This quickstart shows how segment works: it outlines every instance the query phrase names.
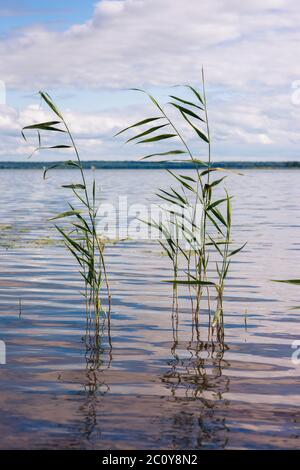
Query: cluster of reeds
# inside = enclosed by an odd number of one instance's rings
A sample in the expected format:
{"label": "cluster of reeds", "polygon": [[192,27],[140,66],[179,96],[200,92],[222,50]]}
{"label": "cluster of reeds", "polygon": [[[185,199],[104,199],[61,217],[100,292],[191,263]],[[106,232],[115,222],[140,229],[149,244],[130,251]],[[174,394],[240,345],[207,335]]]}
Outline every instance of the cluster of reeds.
{"label": "cluster of reeds", "polygon": [[[61,166],[78,170],[71,173],[77,175],[76,181],[61,186],[71,191],[72,197],[72,202],[68,202],[69,210],[59,214],[49,220],[63,219],[63,225],[54,225],[64,240],[65,245],[78,264],[80,273],[84,282],[84,289],[82,293],[85,299],[87,316],[90,324],[99,325],[100,315],[104,310],[101,303],[103,286],[106,290],[109,308],[108,315],[110,308],[110,295],[104,257],[104,243],[99,239],[96,229],[97,206],[96,189],[96,182],[94,177],[92,184],[88,187],[86,177],[75,140],[63,116],[49,95],[43,92],[39,92],[41,99],[55,116],[55,120],[29,125],[23,128],[22,135],[26,141],[25,131],[33,131],[37,133],[38,145],[34,152],[44,150],[71,149],[75,155],[75,159],[65,161],[51,166],[44,171],[44,179],[49,170]],[[66,143],[53,145],[42,145],[42,138],[46,134],[48,138],[53,133],[66,136],[68,140]]]}
{"label": "cluster of reeds", "polygon": [[[168,170],[176,185],[166,189],[159,189],[157,194],[163,204],[168,203],[166,222],[154,220],[146,222],[158,230],[161,235],[159,242],[172,264],[174,277],[171,281],[177,306],[177,285],[184,285],[188,287],[192,304],[193,320],[198,324],[200,309],[205,299],[209,317],[209,326],[213,328],[218,327],[218,332],[223,330],[223,300],[224,288],[231,260],[244,246],[232,250],[231,230],[232,221],[231,197],[224,186],[225,175],[215,176],[227,170],[213,166],[211,156],[211,140],[203,70],[201,92],[192,86],[187,86],[191,98],[170,95],[171,100],[164,108],[151,94],[139,89],[133,89],[147,94],[156,110],[156,115],[142,120],[120,131],[117,135],[130,131],[137,132],[126,141],[138,144],[161,144],[167,141],[176,141],[176,147],[164,148],[142,157],[142,160],[158,157],[163,161],[184,161],[193,163],[193,174],[184,174]],[[200,160],[185,137],[186,127],[195,135],[201,145],[207,146],[207,160]],[[215,197],[215,192],[222,186],[224,190],[224,196]],[[183,131],[179,130],[179,123],[185,124]],[[170,117],[171,107],[175,112],[175,117]]]}

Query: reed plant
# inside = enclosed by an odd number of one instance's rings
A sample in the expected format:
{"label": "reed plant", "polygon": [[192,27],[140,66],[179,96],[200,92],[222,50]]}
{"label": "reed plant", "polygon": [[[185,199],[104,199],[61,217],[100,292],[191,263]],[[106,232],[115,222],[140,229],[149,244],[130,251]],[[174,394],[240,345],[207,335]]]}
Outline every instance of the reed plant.
{"label": "reed plant", "polygon": [[[68,125],[62,114],[50,96],[44,92],[39,92],[42,101],[55,117],[54,120],[32,124],[23,128],[22,132],[23,138],[27,140],[25,133],[32,130],[37,133],[38,144],[33,153],[44,150],[50,150],[69,149],[74,152],[75,158],[52,165],[44,171],[44,179],[49,170],[62,166],[66,168],[76,169],[77,180],[61,186],[71,192],[72,202],[68,202],[68,210],[58,214],[50,219],[51,221],[62,220],[63,224],[59,225],[55,224],[56,229],[62,237],[65,245],[78,264],[80,274],[84,283],[84,290],[81,292],[85,299],[86,310],[89,323],[99,326],[100,316],[104,310],[102,306],[103,294],[108,298],[108,316],[110,311],[111,299],[104,257],[104,242],[99,238],[96,228],[97,209],[96,182],[94,177],[89,188],[87,179],[76,143]],[[42,145],[45,135],[49,136],[53,134],[66,137],[67,142],[50,145]],[[105,288],[106,294],[101,293]]]}
{"label": "reed plant", "polygon": [[[225,187],[226,170],[212,165],[211,139],[204,75],[203,69],[201,91],[189,85],[183,87],[188,90],[189,97],[172,94],[168,103],[163,107],[154,96],[141,89],[132,89],[147,95],[157,114],[145,118],[119,131],[115,136],[129,132],[134,133],[125,141],[143,145],[163,144],[163,148],[151,152],[140,158],[144,160],[159,157],[162,162],[178,161],[191,162],[194,169],[192,174],[188,174],[167,170],[176,185],[168,188],[159,188],[157,194],[162,204],[169,203],[167,222],[154,220],[146,221],[150,226],[155,228],[161,235],[159,242],[166,254],[170,258],[173,271],[173,279],[166,281],[173,284],[173,292],[177,297],[177,287],[182,284],[188,287],[192,304],[193,320],[198,324],[200,309],[205,299],[209,317],[209,325],[212,330],[217,327],[220,332],[223,328],[223,300],[225,284],[231,260],[245,245],[233,249],[231,236],[232,218],[231,198]],[[192,134],[195,136],[198,143],[195,154],[194,145],[184,136]],[[198,156],[204,145],[208,156],[199,160]],[[216,197],[215,192],[222,187],[225,195]],[[165,148],[165,144],[173,141],[177,144]],[[171,117],[171,108],[174,112],[175,116]]]}

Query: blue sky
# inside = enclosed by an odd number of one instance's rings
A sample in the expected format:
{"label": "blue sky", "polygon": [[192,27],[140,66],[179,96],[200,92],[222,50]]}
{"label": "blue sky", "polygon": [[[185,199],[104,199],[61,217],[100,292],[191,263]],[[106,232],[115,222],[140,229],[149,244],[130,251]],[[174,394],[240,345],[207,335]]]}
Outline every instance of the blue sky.
{"label": "blue sky", "polygon": [[2,0],[0,7],[0,15],[2,19],[0,26],[0,30],[1,34],[10,34],[23,28],[29,27],[35,24],[43,24],[52,29],[61,31],[71,26],[76,23],[81,23],[87,20],[92,16],[95,2],[87,0],[63,0],[59,1],[55,0],[16,0],[6,1]]}
{"label": "blue sky", "polygon": [[[212,132],[214,158],[220,160],[238,159],[267,160],[295,160],[299,158],[300,89],[299,40],[300,9],[296,0],[245,0],[241,2],[234,0],[136,0],[72,1],[2,0],[0,6],[0,89],[6,88],[6,99],[0,94],[0,160],[23,160],[33,147],[34,142],[27,144],[20,139],[20,127],[50,117],[44,109],[40,109],[37,91],[43,89],[51,93],[69,121],[85,159],[138,159],[140,151],[152,152],[152,148],[144,149],[124,146],[122,142],[112,137],[118,130],[143,117],[154,114],[152,108],[142,95],[127,90],[132,87],[144,87],[163,102],[168,101],[168,95],[175,84],[188,83],[199,87],[201,67],[205,67],[210,120]],[[186,131],[186,136],[202,157],[207,149],[198,145],[194,137]],[[52,154],[39,154],[38,159],[56,159]],[[188,92],[182,91],[184,98]]]}

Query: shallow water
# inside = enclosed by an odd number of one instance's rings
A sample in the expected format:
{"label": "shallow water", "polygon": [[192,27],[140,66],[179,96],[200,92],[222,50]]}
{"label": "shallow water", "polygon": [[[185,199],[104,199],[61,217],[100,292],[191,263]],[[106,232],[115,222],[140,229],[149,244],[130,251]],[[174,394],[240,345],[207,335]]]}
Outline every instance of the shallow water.
{"label": "shallow water", "polygon": [[[191,337],[191,312],[185,291],[180,302],[178,332],[172,330],[172,299],[169,285],[160,281],[171,277],[168,262],[154,243],[126,240],[108,247],[107,254],[113,300],[111,319],[112,350],[109,346],[106,328],[102,337],[98,357],[92,357],[84,340],[85,314],[79,291],[80,281],[75,266],[62,246],[51,244],[55,234],[46,218],[65,208],[63,191],[58,189],[60,184],[69,182],[71,171],[54,171],[47,181],[43,181],[39,170],[2,170],[1,174],[0,239],[1,270],[0,275],[0,339],[6,343],[7,363],[0,366],[0,448],[93,448],[97,449],[298,448],[300,433],[300,365],[292,362],[293,341],[300,340],[299,311],[288,308],[300,304],[300,290],[296,287],[274,283],[270,279],[299,277],[300,261],[299,170],[248,170],[241,176],[230,177],[229,188],[237,196],[234,200],[234,237],[241,242],[248,241],[247,247],[233,261],[225,296],[226,348],[207,345],[205,332],[197,339]],[[115,201],[118,195],[128,194],[131,202],[152,201],[155,186],[164,187],[168,183],[166,173],[160,170],[97,170],[96,175],[106,201]]]}

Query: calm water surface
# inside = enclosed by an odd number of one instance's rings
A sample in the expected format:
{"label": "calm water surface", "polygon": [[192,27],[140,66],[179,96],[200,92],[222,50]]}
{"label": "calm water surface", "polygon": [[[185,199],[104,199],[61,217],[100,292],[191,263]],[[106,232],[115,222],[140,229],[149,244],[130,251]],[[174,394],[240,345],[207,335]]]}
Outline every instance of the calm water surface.
{"label": "calm water surface", "polygon": [[[293,341],[300,340],[299,311],[289,308],[300,303],[300,290],[296,287],[269,282],[271,278],[299,278],[300,270],[300,172],[296,170],[251,170],[230,178],[227,186],[237,196],[234,200],[234,238],[249,245],[233,261],[225,296],[226,348],[207,345],[205,332],[197,341],[191,337],[191,314],[186,292],[182,292],[177,333],[172,328],[170,287],[161,281],[170,277],[169,263],[156,245],[148,242],[127,240],[108,246],[107,255],[113,298],[111,325],[112,350],[108,345],[107,328],[103,334],[98,355],[92,355],[85,342],[85,312],[79,292],[80,280],[73,262],[63,248],[52,243],[56,235],[47,218],[65,208],[65,193],[57,188],[76,176],[70,171],[54,171],[47,181],[43,181],[39,170],[2,170],[0,182],[1,195],[0,216],[0,340],[5,341],[7,350],[7,365],[0,365],[0,448],[70,448],[93,449],[300,448],[300,366],[291,360]],[[97,180],[103,191],[104,200],[112,202],[120,195],[128,194],[130,202],[153,201],[154,188],[168,185],[166,172],[158,170],[96,170]]]}

